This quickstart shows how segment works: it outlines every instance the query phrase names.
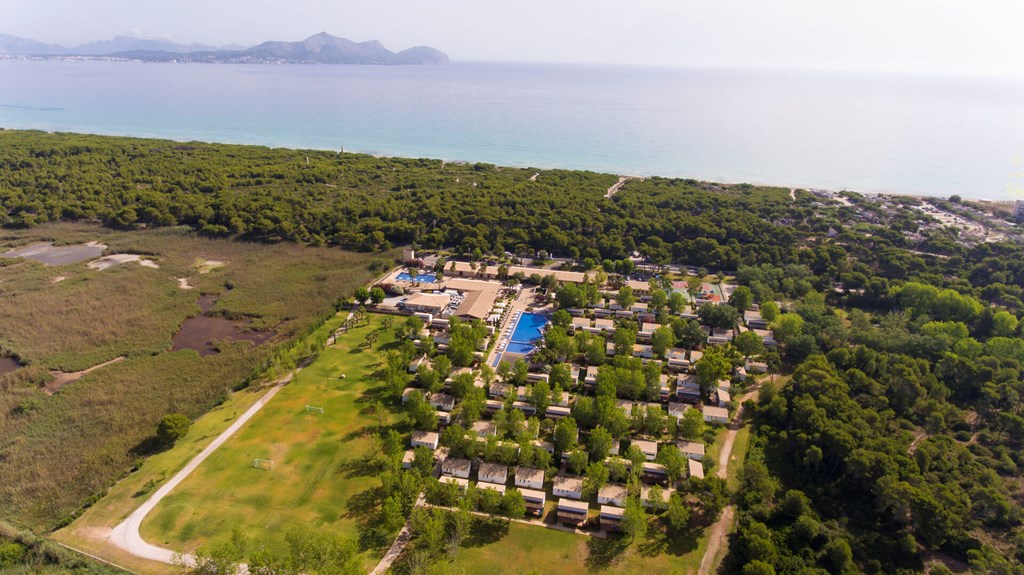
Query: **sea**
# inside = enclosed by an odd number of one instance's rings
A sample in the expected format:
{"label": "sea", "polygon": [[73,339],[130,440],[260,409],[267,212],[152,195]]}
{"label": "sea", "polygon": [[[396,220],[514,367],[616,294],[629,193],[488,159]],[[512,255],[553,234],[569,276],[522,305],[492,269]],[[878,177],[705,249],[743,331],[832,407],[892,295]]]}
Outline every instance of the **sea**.
{"label": "sea", "polygon": [[522,167],[582,169],[626,175],[681,177],[723,182],[878,193],[894,193],[1004,200],[1024,199],[1024,77],[840,72],[458,62],[440,66],[265,65],[53,60],[0,60],[0,127],[337,150],[389,156],[424,157]]}

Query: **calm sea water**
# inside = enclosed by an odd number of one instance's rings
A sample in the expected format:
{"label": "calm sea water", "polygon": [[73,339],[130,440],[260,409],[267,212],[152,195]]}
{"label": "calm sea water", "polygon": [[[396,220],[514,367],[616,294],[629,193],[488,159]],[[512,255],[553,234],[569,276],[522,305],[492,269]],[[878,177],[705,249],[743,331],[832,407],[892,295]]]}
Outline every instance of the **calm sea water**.
{"label": "calm sea water", "polygon": [[490,162],[503,165],[583,169],[624,174],[674,176],[803,187],[1009,199],[1024,198],[1024,79],[691,69],[467,63],[436,67],[162,64],[106,62],[0,61],[0,127],[39,129],[359,151],[374,154]]}

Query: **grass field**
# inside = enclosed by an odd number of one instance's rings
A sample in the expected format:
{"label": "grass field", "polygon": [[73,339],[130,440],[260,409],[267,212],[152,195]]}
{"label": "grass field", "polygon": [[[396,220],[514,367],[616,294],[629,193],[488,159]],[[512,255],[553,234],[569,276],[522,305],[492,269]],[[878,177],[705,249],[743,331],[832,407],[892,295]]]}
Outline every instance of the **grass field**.
{"label": "grass field", "polygon": [[455,574],[490,573],[496,575],[525,575],[535,573],[550,575],[582,575],[596,573],[612,575],[689,574],[697,571],[706,543],[698,531],[673,538],[668,537],[662,529],[656,528],[656,520],[652,519],[648,537],[631,545],[623,538],[599,539],[540,527],[506,523],[500,528],[482,521],[476,523],[472,532],[447,568],[447,573]]}
{"label": "grass field", "polygon": [[[156,269],[128,263],[101,270],[90,270],[85,263],[46,267],[36,261],[0,259],[0,349],[16,354],[28,367],[0,377],[0,491],[0,515],[18,525],[40,531],[60,525],[152,452],[151,440],[158,422],[166,413],[181,412],[194,419],[220,403],[228,391],[262,372],[280,343],[307,332],[333,310],[336,301],[370,279],[369,256],[325,248],[309,248],[291,244],[264,245],[200,238],[180,228],[125,232],[84,225],[61,224],[0,233],[0,246],[14,246],[42,240],[61,244],[98,241],[110,246],[106,253],[143,253],[161,266]],[[254,326],[274,329],[275,342],[253,349],[244,343],[221,345],[221,353],[204,357],[191,350],[168,352],[179,323],[199,311],[195,301],[204,293],[221,295],[210,312],[252,319]],[[127,359],[95,371],[49,396],[42,390],[51,369],[80,370],[123,355]],[[225,263],[212,269],[201,264],[210,259]],[[185,278],[194,289],[180,289],[177,278]]]}
{"label": "grass field", "polygon": [[[375,417],[362,412],[377,391],[372,374],[383,361],[379,349],[392,341],[392,330],[386,330],[371,350],[360,347],[369,333],[379,328],[388,317],[371,315],[369,323],[350,331],[299,374],[229,442],[220,448],[155,509],[141,526],[145,540],[177,550],[190,550],[212,539],[222,538],[235,527],[241,528],[244,534],[265,544],[269,549],[284,549],[284,534],[291,527],[310,526],[358,539],[358,527],[372,505],[369,493],[380,484],[372,470],[365,467],[363,455],[371,453],[370,429],[378,423]],[[272,472],[251,468],[254,458],[271,459],[276,463]],[[306,404],[324,407],[324,414],[307,413]],[[367,556],[368,561],[379,555],[373,549]]]}

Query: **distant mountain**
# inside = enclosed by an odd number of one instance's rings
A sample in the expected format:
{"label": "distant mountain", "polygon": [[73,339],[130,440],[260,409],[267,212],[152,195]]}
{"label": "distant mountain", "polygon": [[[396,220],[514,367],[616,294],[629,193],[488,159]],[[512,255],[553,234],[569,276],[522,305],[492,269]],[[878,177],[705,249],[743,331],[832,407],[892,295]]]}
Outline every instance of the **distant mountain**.
{"label": "distant mountain", "polygon": [[71,48],[5,35],[0,35],[0,54],[52,57],[69,56],[100,57],[112,57],[155,62],[167,61],[194,62],[361,64],[398,65],[446,64],[450,60],[445,53],[431,47],[419,46],[394,53],[378,41],[356,42],[321,32],[299,42],[270,41],[248,48],[233,46],[220,48],[198,44],[183,45],[168,41],[119,36],[111,40],[94,42]]}
{"label": "distant mountain", "polygon": [[45,55],[64,54],[68,53],[68,49],[62,46],[40,42],[34,40],[22,38],[6,34],[0,34],[0,54],[13,55]]}
{"label": "distant mountain", "polygon": [[158,51],[178,53],[183,53],[201,51],[212,51],[220,49],[219,47],[199,44],[191,44],[185,45],[162,39],[146,39],[127,36],[117,36],[113,39],[93,42],[75,47],[69,51],[70,54],[81,55],[106,55],[129,51]]}

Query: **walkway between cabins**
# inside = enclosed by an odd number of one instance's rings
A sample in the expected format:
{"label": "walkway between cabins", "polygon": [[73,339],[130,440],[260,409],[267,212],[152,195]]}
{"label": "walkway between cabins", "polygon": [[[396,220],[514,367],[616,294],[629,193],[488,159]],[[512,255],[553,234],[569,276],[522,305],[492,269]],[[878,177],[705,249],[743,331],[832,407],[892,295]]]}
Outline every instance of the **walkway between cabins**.
{"label": "walkway between cabins", "polygon": [[[715,566],[717,556],[720,552],[721,547],[725,544],[732,525],[735,512],[735,504],[731,503],[724,508],[720,517],[707,532],[708,544],[698,570],[698,575],[709,575]],[[729,425],[719,457],[716,476],[724,480],[727,478],[729,465],[736,437],[743,424],[743,403],[750,399],[757,401],[759,393],[759,385],[751,391],[739,398],[740,405],[735,416]]]}

